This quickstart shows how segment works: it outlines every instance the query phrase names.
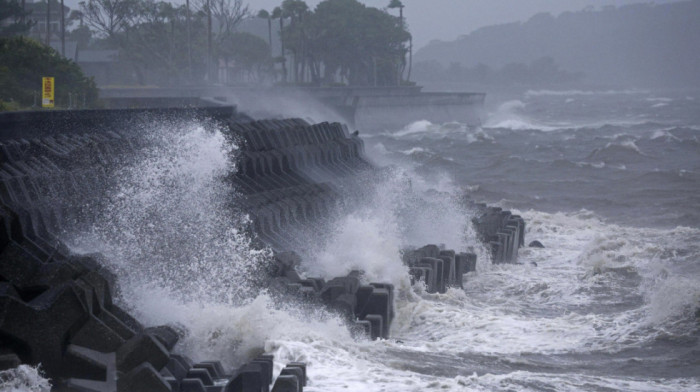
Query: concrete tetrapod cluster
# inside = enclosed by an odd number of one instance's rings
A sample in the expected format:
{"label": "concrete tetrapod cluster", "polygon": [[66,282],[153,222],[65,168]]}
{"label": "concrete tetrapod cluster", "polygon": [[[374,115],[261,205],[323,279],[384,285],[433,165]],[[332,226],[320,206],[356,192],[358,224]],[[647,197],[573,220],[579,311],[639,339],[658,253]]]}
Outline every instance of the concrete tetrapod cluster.
{"label": "concrete tetrapod cluster", "polygon": [[441,249],[436,245],[430,244],[418,249],[403,252],[403,262],[408,265],[412,284],[421,281],[425,284],[426,290],[430,293],[445,293],[449,287],[463,288],[463,275],[476,270],[477,255],[473,253],[457,253],[453,250],[447,250]]}
{"label": "concrete tetrapod cluster", "polygon": [[[4,206],[0,210],[0,333],[0,371],[12,368],[24,363],[35,365],[40,364],[57,389],[69,391],[137,391],[228,392],[268,390],[272,381],[272,357],[260,356],[231,374],[226,374],[218,361],[193,363],[188,358],[171,353],[179,338],[178,332],[167,326],[146,328],[112,301],[113,276],[100,266],[99,255],[72,255],[59,241],[53,241],[53,250],[48,254],[41,249],[49,240],[33,229],[28,220],[24,220]],[[305,374],[299,378],[296,391],[301,391]],[[289,366],[305,369],[304,364],[289,364]]]}
{"label": "concrete tetrapod cluster", "polygon": [[479,203],[471,203],[471,207],[476,213],[472,221],[481,241],[488,245],[492,258],[493,264],[512,263],[517,263],[518,249],[525,245],[525,222],[523,218],[518,215],[514,215],[509,211],[505,211],[498,207],[492,207]]}
{"label": "concrete tetrapod cluster", "polygon": [[293,296],[308,303],[323,305],[341,315],[351,327],[351,331],[357,335],[362,334],[373,339],[382,338],[388,338],[391,323],[394,317],[394,288],[392,284],[384,283],[377,283],[363,284],[360,271],[354,271],[343,277],[337,277],[327,281],[320,278],[302,278],[297,272],[296,267],[301,263],[301,259],[295,252],[283,252],[275,255],[277,271],[270,285],[272,291],[288,296]]}
{"label": "concrete tetrapod cluster", "polygon": [[304,249],[303,237],[295,234],[301,231],[314,232],[335,211],[340,208],[350,194],[360,186],[357,182],[358,175],[372,172],[375,168],[363,158],[363,140],[348,134],[346,126],[338,123],[323,123],[312,125],[297,119],[284,120],[270,120],[231,124],[231,129],[236,136],[240,149],[235,181],[238,189],[243,195],[246,208],[251,214],[258,236],[276,251],[276,273],[271,285],[275,291],[300,297],[305,300],[322,304],[340,313],[353,327],[353,331],[362,332],[373,338],[388,338],[390,325],[393,318],[393,285],[384,283],[362,284],[358,273],[325,281],[319,278],[302,279],[295,270],[302,260],[290,250]]}
{"label": "concrete tetrapod cluster", "polygon": [[305,364],[289,363],[281,376],[273,380],[271,356],[259,357],[232,372],[226,372],[218,361],[194,363],[185,357],[172,353],[181,334],[167,326],[146,328],[112,301],[115,277],[102,266],[102,255],[74,255],[60,240],[62,231],[92,220],[81,207],[99,202],[111,179],[109,174],[141,147],[137,132],[119,132],[116,126],[97,129],[76,127],[72,132],[67,131],[24,139],[9,139],[0,131],[0,370],[10,369],[22,364],[39,365],[56,390],[75,391],[269,391],[301,391],[306,381]]}

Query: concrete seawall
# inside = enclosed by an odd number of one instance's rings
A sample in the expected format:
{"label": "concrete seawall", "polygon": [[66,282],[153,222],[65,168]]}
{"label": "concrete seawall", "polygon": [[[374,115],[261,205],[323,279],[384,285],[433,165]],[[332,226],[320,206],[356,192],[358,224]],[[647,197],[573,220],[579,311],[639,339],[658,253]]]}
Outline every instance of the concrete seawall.
{"label": "concrete seawall", "polygon": [[[363,142],[338,123],[309,124],[299,119],[251,121],[231,108],[216,107],[187,110],[139,110],[12,113],[0,114],[0,318],[0,370],[23,364],[41,365],[57,389],[69,391],[227,391],[270,390],[301,391],[306,381],[306,366],[301,363],[288,363],[280,376],[273,379],[271,356],[259,355],[237,369],[226,369],[216,360],[195,363],[178,353],[179,331],[169,326],[146,327],[112,300],[116,277],[104,267],[100,255],[74,254],[60,239],[64,228],[91,218],[80,214],[79,205],[99,201],[112,169],[141,149],[139,126],[180,119],[209,119],[222,124],[222,131],[239,144],[236,166],[230,177],[240,192],[240,208],[250,213],[260,246],[269,246],[276,252],[265,284],[270,291],[334,310],[344,318],[354,335],[388,339],[394,314],[394,287],[388,283],[363,281],[361,271],[327,280],[299,275],[296,267],[304,261],[294,252],[305,245],[295,234],[299,230],[320,227],[361,188],[360,179],[371,178],[378,169],[364,159]],[[414,281],[424,281],[430,292],[444,292],[447,287],[461,287],[463,274],[475,269],[476,255],[441,249],[431,244],[404,255]],[[524,239],[524,221],[499,209],[474,204],[476,230],[491,247],[495,262],[513,262]]]}
{"label": "concrete seawall", "polygon": [[404,126],[414,121],[427,120],[434,123],[459,122],[471,126],[480,126],[485,97],[484,93],[422,92],[422,87],[297,87],[293,86],[279,87],[229,87],[217,86],[206,88],[177,88],[140,89],[136,88],[102,89],[100,96],[110,108],[122,108],[161,105],[194,106],[205,104],[200,98],[208,97],[211,103],[218,99],[223,104],[237,104],[243,110],[257,118],[267,118],[272,115],[305,116],[310,104],[334,113],[338,119],[352,127],[364,131],[382,131]]}

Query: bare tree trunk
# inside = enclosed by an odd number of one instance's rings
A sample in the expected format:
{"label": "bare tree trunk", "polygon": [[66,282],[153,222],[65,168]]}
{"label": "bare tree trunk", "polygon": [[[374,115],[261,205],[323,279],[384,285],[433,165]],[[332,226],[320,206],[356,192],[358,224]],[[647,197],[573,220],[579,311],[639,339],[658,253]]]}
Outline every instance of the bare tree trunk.
{"label": "bare tree trunk", "polygon": [[225,64],[224,69],[225,69],[224,76],[224,80],[221,82],[228,85],[230,80],[229,77],[230,70],[229,67],[229,57],[230,56],[226,55],[224,57]]}
{"label": "bare tree trunk", "polygon": [[[175,19],[171,17],[170,24],[170,40],[168,48],[168,62],[174,62],[175,42],[174,34],[175,26]],[[168,84],[173,84],[173,77],[175,77],[177,83],[181,83],[180,72],[176,73],[177,74],[168,73]]]}
{"label": "bare tree trunk", "polygon": [[270,55],[272,58],[272,24],[271,19],[272,18],[268,17],[268,31],[269,45]]}
{"label": "bare tree trunk", "polygon": [[295,51],[292,51],[292,71],[294,75],[294,77],[293,82],[298,83],[299,81],[299,75],[298,70],[299,68],[298,63],[297,56]]}
{"label": "bare tree trunk", "polygon": [[373,84],[376,88],[377,84],[377,62],[375,57],[372,58],[373,64]]}

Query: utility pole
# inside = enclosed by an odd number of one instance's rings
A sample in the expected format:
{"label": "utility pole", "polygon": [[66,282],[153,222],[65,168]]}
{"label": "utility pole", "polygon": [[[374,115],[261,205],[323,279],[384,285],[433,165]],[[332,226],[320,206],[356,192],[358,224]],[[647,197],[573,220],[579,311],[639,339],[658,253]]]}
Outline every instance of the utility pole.
{"label": "utility pole", "polygon": [[188,61],[188,73],[191,80],[192,77],[192,64],[191,41],[191,26],[190,0],[187,0],[186,3],[186,19],[187,39]]}
{"label": "utility pole", "polygon": [[[391,0],[387,8],[393,9],[394,8],[399,8],[399,16],[400,28],[403,29],[404,25],[403,10],[404,6],[400,0]],[[405,65],[405,56],[404,54],[403,63],[403,67],[397,67],[397,73],[396,78],[397,86],[401,86],[401,78],[402,78]],[[411,66],[410,62],[412,58],[412,38],[410,44],[410,49],[411,53],[410,54],[411,58],[409,61],[409,78],[410,76],[410,72]]]}
{"label": "utility pole", "polygon": [[282,61],[283,73],[284,83],[288,82],[287,81],[287,74],[286,59],[284,45],[283,34],[282,32],[284,27],[283,22],[283,17],[281,13],[280,16],[280,37],[281,51]]}
{"label": "utility pole", "polygon": [[212,21],[210,0],[207,0],[207,60],[207,81],[211,83],[212,77]]}
{"label": "utility pole", "polygon": [[409,46],[409,64],[408,73],[406,81],[409,82],[411,78],[412,62],[412,57],[413,47],[412,40],[412,36],[410,37]]}
{"label": "utility pole", "polygon": [[46,11],[47,9],[46,20],[46,39],[45,37],[46,42],[45,42],[48,47],[50,44],[50,0],[47,0],[47,6]]}
{"label": "utility pole", "polygon": [[65,57],[65,23],[64,0],[61,0],[60,14],[61,16],[61,52],[63,57]]}

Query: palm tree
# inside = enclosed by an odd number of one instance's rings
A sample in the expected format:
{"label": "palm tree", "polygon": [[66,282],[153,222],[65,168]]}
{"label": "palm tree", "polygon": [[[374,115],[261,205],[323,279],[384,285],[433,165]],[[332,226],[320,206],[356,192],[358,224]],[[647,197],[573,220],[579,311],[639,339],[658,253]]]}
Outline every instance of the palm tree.
{"label": "palm tree", "polygon": [[268,23],[268,37],[269,43],[270,55],[272,58],[272,30],[271,23],[272,17],[270,13],[268,11],[264,10],[260,10],[257,15],[257,17],[263,19],[267,19]]}
{"label": "palm tree", "polygon": [[[404,27],[403,10],[404,6],[400,0],[391,0],[388,6],[389,9],[399,8],[399,14],[400,24],[403,29],[403,25]],[[408,74],[406,80],[408,81],[410,80],[412,65],[412,35],[409,42],[409,59]],[[405,61],[404,65],[405,66]]]}
{"label": "palm tree", "polygon": [[403,26],[403,10],[404,6],[400,0],[391,0],[388,6],[389,9],[399,8],[401,25]]}

